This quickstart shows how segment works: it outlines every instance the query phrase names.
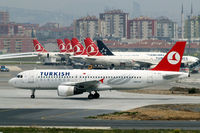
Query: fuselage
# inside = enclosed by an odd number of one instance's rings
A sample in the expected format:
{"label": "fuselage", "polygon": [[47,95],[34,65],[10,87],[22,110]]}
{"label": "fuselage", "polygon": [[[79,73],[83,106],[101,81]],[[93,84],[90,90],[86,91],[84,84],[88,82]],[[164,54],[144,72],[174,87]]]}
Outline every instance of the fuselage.
{"label": "fuselage", "polygon": [[[129,56],[133,58],[135,58],[144,56],[146,58],[148,56],[150,56],[146,59],[150,59],[149,62],[153,61],[152,65],[153,63],[154,65],[159,63],[166,54],[167,53],[159,52],[114,52],[113,51],[114,55],[119,56]],[[196,57],[192,56],[184,56],[183,55],[182,60],[181,62],[185,64],[191,64],[196,62],[200,60]]]}
{"label": "fuselage", "polygon": [[74,83],[74,84],[82,82],[93,81],[99,81],[93,89],[100,91],[102,90],[123,89],[137,89],[149,86],[158,85],[156,84],[161,84],[164,82],[170,81],[172,78],[168,78],[174,75],[177,76],[173,78],[182,78],[189,76],[188,75],[187,73],[179,72],[153,71],[147,70],[29,70],[19,73],[17,77],[10,79],[9,83],[15,87],[25,89],[57,89],[59,85],[67,83]]}
{"label": "fuselage", "polygon": [[[153,52],[155,53],[147,52],[117,52],[116,55],[106,56],[91,56],[85,57],[87,56],[76,58],[78,57],[75,57],[75,59],[80,60],[84,60],[84,61],[93,65],[104,65],[111,66],[109,65],[120,66],[125,66],[130,67],[138,65],[141,66],[145,66],[157,65],[163,58],[166,54],[167,53],[159,53]],[[198,61],[199,60],[197,57],[189,56],[183,56],[181,63],[182,63],[187,66],[188,65],[192,64]]]}

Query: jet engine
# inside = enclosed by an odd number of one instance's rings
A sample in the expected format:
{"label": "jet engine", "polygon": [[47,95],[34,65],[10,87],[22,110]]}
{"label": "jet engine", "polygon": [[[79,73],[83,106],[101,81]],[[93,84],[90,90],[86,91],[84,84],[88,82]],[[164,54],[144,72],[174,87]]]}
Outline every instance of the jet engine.
{"label": "jet engine", "polygon": [[74,95],[81,94],[86,91],[82,90],[81,90],[74,86],[59,85],[58,88],[57,93],[58,91],[58,96],[70,96]]}

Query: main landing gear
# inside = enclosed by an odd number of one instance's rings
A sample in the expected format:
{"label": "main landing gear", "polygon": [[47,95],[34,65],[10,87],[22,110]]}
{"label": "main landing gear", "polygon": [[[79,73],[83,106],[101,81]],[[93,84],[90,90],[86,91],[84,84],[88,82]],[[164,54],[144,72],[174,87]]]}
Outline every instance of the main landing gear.
{"label": "main landing gear", "polygon": [[90,94],[88,95],[88,99],[98,99],[100,96],[101,95],[97,92],[96,91],[93,95],[90,91]]}
{"label": "main landing gear", "polygon": [[35,98],[35,88],[34,90],[33,88],[32,93],[30,97],[33,99]]}

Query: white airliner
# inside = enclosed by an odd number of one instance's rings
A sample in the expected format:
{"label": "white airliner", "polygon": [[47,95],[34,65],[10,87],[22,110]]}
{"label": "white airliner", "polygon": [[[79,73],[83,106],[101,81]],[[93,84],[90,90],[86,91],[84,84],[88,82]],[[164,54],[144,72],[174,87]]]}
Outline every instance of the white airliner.
{"label": "white airliner", "polygon": [[[166,55],[166,53],[160,52],[111,52],[102,41],[98,40],[97,41],[97,45],[98,47],[100,52],[104,55],[106,55],[117,56],[119,60],[118,59],[118,63],[116,63],[117,61],[113,61],[113,65],[119,65],[120,61],[123,65],[123,63],[128,66],[132,64],[130,62],[134,60],[136,64],[144,66],[154,66],[160,62],[162,58]],[[199,61],[200,60],[196,57],[192,56],[183,56],[182,61],[181,63],[187,66],[188,65],[190,65]],[[89,61],[93,59],[93,63],[98,62],[98,63],[102,62],[106,62],[107,61],[103,61],[107,58],[97,57],[98,59],[95,59],[96,57],[91,57],[87,59]],[[110,60],[110,64],[112,61],[113,60]],[[115,57],[111,57],[109,58],[113,58]],[[134,66],[134,63],[132,63],[133,64]]]}
{"label": "white airliner", "polygon": [[99,98],[99,94],[98,91],[109,90],[135,89],[138,89],[146,87],[164,83],[169,82],[176,79],[188,77],[188,73],[179,72],[182,58],[186,42],[177,42],[156,67],[150,70],[64,70],[30,70],[19,73],[17,76],[9,80],[9,84],[15,87],[24,89],[28,89],[32,90],[31,98],[35,98],[35,90],[40,90],[57,89],[58,95],[61,96],[70,96],[87,92],[89,93],[88,98],[91,99],[95,98]]}
{"label": "white airliner", "polygon": [[150,56],[144,55],[140,56],[130,55],[129,56],[125,55],[114,55],[108,56],[104,55],[100,52],[98,48],[95,44],[90,38],[87,38],[83,41],[85,42],[86,50],[88,57],[83,57],[86,62],[93,65],[99,65],[110,66],[112,69],[115,66],[124,66],[129,67],[136,66],[138,64],[145,64],[143,65],[150,64],[154,64],[159,62],[153,62],[155,61],[151,59]]}
{"label": "white airliner", "polygon": [[[66,56],[70,54],[66,52],[49,52],[40,44],[38,40],[34,39],[33,40],[34,48],[36,52],[30,52],[18,53],[4,54],[0,55],[0,60],[16,59],[23,58],[39,57],[41,57],[45,60],[46,64],[47,62],[50,63],[56,63],[57,58],[58,59],[60,60],[61,58]],[[60,44],[57,45],[60,46]]]}

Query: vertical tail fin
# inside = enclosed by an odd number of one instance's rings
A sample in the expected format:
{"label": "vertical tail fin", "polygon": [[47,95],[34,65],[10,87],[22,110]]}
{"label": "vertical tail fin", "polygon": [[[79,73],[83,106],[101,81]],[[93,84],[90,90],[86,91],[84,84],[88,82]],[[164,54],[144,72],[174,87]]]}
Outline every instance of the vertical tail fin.
{"label": "vertical tail fin", "polygon": [[44,48],[39,42],[37,39],[33,39],[34,49],[35,47],[36,52],[47,52]]}
{"label": "vertical tail fin", "polygon": [[109,48],[102,42],[103,41],[97,40],[97,45],[99,49],[100,52],[104,55],[115,55],[109,50],[111,49],[107,49]]}
{"label": "vertical tail fin", "polygon": [[85,42],[86,50],[88,56],[102,56],[102,55],[99,50],[95,43],[89,38],[87,38],[83,41]]}
{"label": "vertical tail fin", "polygon": [[66,52],[69,53],[73,52],[73,50],[71,42],[68,38],[65,38],[64,40],[66,47]]}
{"label": "vertical tail fin", "polygon": [[180,69],[181,62],[185,47],[186,43],[187,42],[176,42],[176,43],[171,49],[164,57],[155,68],[154,68],[150,70],[159,71],[179,71]]}
{"label": "vertical tail fin", "polygon": [[57,39],[58,48],[59,48],[61,53],[66,52],[66,47],[62,40],[61,39]]}
{"label": "vertical tail fin", "polygon": [[74,54],[75,55],[87,55],[86,49],[84,47],[78,40],[77,38],[72,38],[72,40],[71,41]]}

